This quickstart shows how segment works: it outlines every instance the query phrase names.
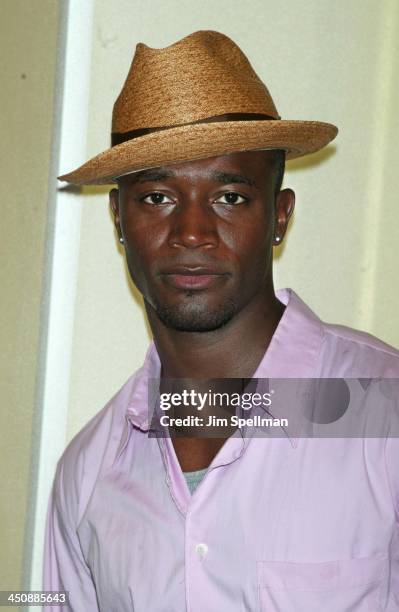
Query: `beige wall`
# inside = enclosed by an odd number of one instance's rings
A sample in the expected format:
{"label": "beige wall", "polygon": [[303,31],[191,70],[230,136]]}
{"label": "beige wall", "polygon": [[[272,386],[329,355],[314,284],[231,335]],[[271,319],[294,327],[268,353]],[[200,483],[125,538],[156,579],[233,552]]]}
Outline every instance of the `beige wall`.
{"label": "beige wall", "polygon": [[[276,257],[276,286],[291,286],[325,319],[365,329],[399,346],[397,258],[396,251],[399,230],[397,206],[398,124],[395,109],[398,103],[399,3],[395,0],[284,0],[279,10],[271,0],[185,0],[95,0],[90,48],[91,78],[71,85],[89,91],[89,103],[78,111],[88,117],[88,129],[67,134],[71,142],[87,142],[87,157],[108,147],[111,107],[128,70],[135,45],[141,40],[154,47],[163,47],[199,28],[217,29],[231,36],[244,50],[270,89],[283,118],[326,120],[337,124],[341,130],[335,145],[324,153],[289,164],[285,182],[297,191],[297,211],[285,244]],[[2,497],[0,507],[0,589],[20,587],[24,529],[34,507],[26,508],[29,485],[29,467],[36,379],[39,360],[39,328],[44,264],[49,265],[52,253],[45,253],[47,211],[57,39],[57,14],[61,3],[54,0],[3,0],[1,25],[2,99],[2,222],[1,227],[3,315],[1,321],[2,408],[0,415]],[[116,240],[108,208],[105,188],[84,190],[76,279],[73,272],[61,290],[72,295],[73,323],[71,370],[65,373],[68,389],[59,402],[68,402],[65,444],[140,365],[150,339],[140,299],[128,281],[122,251]],[[62,411],[56,401],[44,410],[59,411],[58,430],[64,435]],[[62,339],[64,319],[61,312],[55,333]],[[48,463],[49,448],[42,448],[40,463]],[[79,0],[73,4],[79,17]]]}
{"label": "beige wall", "polygon": [[1,99],[0,157],[1,161],[1,218],[0,229],[1,293],[0,344],[1,348],[0,475],[1,488],[0,507],[0,590],[17,589],[22,587],[23,551],[28,498],[31,443],[39,346],[39,331],[42,291],[52,127],[54,81],[56,63],[58,4],[56,0],[2,0],[0,25]]}
{"label": "beige wall", "polygon": [[[340,133],[334,146],[318,155],[289,164],[285,184],[295,188],[297,195],[297,210],[285,244],[276,258],[276,286],[292,286],[324,319],[368,330],[391,344],[399,345],[397,257],[396,251],[399,237],[397,198],[399,157],[396,142],[399,136],[396,107],[399,102],[398,82],[399,42],[399,3],[395,0],[310,0],[304,3],[297,0],[284,0],[280,7],[268,0],[234,1],[118,0],[96,0],[94,13],[87,155],[92,155],[108,147],[112,105],[125,77],[137,42],[144,41],[151,46],[162,47],[199,28],[217,29],[231,36],[244,49],[257,71],[269,87],[283,118],[327,120],[339,126]],[[141,363],[149,340],[140,301],[128,285],[122,252],[116,241],[108,209],[106,189],[87,189],[83,207],[67,438],[71,437],[107,400]]]}
{"label": "beige wall", "polygon": [[[77,85],[89,93],[89,103],[79,108],[80,117],[88,115],[88,128],[67,135],[77,143],[88,141],[84,159],[108,147],[111,107],[127,72],[135,45],[141,40],[154,47],[163,47],[199,28],[221,30],[238,42],[270,89],[283,118],[326,120],[337,124],[341,130],[335,145],[317,156],[289,164],[285,182],[297,191],[297,211],[285,244],[276,257],[276,286],[292,286],[325,319],[365,329],[399,346],[397,256],[399,229],[396,191],[399,165],[397,107],[399,100],[399,3],[395,0],[284,0],[278,9],[272,0],[112,0],[93,0],[95,12],[88,54],[92,61],[90,79]],[[30,481],[29,468],[35,394],[39,359],[39,330],[44,265],[50,265],[51,251],[45,252],[54,84],[57,44],[57,14],[62,3],[55,0],[2,0],[0,29],[2,82],[1,145],[2,174],[1,273],[3,303],[0,333],[1,350],[0,479],[2,484],[0,510],[0,589],[21,587],[24,531],[34,508],[26,509]],[[141,363],[150,338],[139,298],[128,281],[121,249],[116,240],[108,208],[105,188],[84,190],[77,276],[69,275],[66,289],[58,269],[61,290],[72,295],[73,325],[71,369],[61,373],[71,384],[60,400],[68,402],[66,439],[71,438]],[[46,407],[60,432],[57,444],[63,445],[64,427],[62,409],[53,404]],[[50,449],[42,448],[41,464],[53,464]],[[75,18],[91,2],[73,1]],[[65,318],[60,314],[55,335],[62,339]],[[41,545],[41,535],[36,536],[38,549]],[[78,34],[83,45],[87,38]]]}

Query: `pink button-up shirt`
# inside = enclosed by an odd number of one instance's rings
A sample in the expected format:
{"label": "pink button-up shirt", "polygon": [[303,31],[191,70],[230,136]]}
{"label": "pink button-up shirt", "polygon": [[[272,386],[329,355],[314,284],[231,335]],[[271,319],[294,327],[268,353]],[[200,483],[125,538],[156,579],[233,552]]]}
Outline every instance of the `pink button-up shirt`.
{"label": "pink button-up shirt", "polygon": [[[115,396],[74,438],[59,461],[48,512],[45,547],[44,589],[68,591],[73,612],[255,612],[372,612],[399,611],[399,440],[394,438],[294,438],[290,435],[273,438],[232,436],[225,441],[193,495],[189,491],[170,439],[148,437],[147,381],[160,375],[159,359],[153,343],[142,367]],[[276,294],[287,307],[254,378],[399,377],[399,352],[366,334],[321,322],[293,291],[285,290]]]}

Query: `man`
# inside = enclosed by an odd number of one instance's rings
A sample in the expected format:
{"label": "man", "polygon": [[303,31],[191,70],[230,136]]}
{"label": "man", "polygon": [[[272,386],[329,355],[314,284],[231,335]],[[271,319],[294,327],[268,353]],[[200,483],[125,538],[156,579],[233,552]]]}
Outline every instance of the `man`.
{"label": "man", "polygon": [[[200,427],[166,427],[166,435],[153,435],[154,413],[149,391],[155,380],[160,389],[177,387],[182,396],[187,381],[192,381],[189,412],[204,381],[244,381],[267,381],[270,401],[272,380],[293,379],[299,404],[309,405],[309,395],[301,391],[300,379],[346,378],[345,389],[362,398],[361,407],[369,409],[380,387],[363,379],[396,377],[399,373],[399,352],[365,333],[323,323],[290,289],[274,294],[271,249],[282,241],[294,206],[294,192],[281,186],[285,160],[323,148],[336,135],[336,127],[324,123],[280,120],[270,95],[236,44],[217,32],[197,32],[166,49],[155,50],[139,44],[129,74],[114,108],[112,147],[62,179],[77,184],[117,182],[109,197],[119,238],[124,247],[131,277],[141,292],[154,338],[143,366],[72,441],[59,461],[48,515],[46,539],[45,589],[68,590],[72,611],[106,610],[219,612],[267,610],[286,612],[392,610],[399,609],[399,481],[395,469],[399,456],[398,446],[392,437],[301,437],[294,419],[276,435],[235,426],[225,436],[200,436]],[[209,395],[204,410],[210,415]]]}

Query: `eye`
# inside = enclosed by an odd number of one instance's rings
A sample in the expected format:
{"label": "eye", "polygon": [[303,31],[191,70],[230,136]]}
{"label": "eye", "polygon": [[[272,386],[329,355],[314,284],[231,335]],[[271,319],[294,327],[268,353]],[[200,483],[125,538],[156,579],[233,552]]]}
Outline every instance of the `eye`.
{"label": "eye", "polygon": [[156,205],[168,204],[173,202],[171,199],[164,194],[159,192],[153,192],[140,199],[140,201],[142,201],[149,204]]}
{"label": "eye", "polygon": [[244,203],[248,201],[248,199],[235,192],[227,192],[220,196],[215,202],[218,203],[226,204],[231,205],[235,205]]}

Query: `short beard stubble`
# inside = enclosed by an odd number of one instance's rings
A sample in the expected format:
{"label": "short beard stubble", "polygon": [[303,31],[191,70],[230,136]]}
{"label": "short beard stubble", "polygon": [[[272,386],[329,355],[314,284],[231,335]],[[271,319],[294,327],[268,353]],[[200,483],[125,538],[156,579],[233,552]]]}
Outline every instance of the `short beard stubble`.
{"label": "short beard stubble", "polygon": [[176,306],[168,306],[156,300],[152,306],[161,322],[166,326],[177,331],[192,332],[199,332],[201,333],[214,331],[222,327],[228,323],[239,310],[239,305],[232,299],[227,300],[217,308],[210,310],[196,300],[196,292],[188,290],[185,294],[187,301],[183,304]]}

